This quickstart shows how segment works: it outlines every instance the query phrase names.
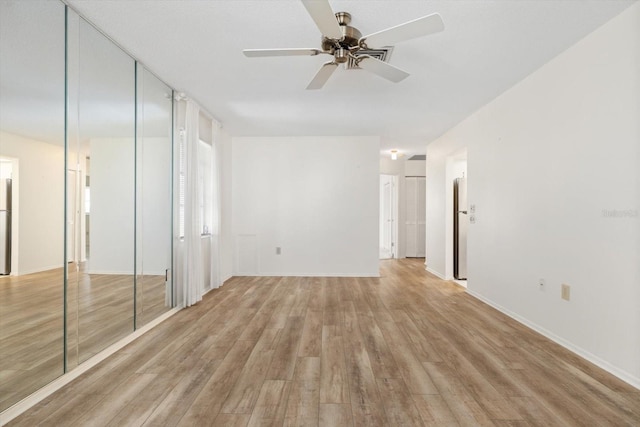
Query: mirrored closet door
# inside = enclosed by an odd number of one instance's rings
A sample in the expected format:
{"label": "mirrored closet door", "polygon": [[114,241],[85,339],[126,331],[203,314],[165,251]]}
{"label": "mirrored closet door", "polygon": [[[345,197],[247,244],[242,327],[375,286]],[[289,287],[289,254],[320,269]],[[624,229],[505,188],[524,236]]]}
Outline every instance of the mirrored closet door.
{"label": "mirrored closet door", "polygon": [[137,107],[136,170],[136,329],[171,309],[173,300],[171,263],[172,255],[172,164],[173,94],[172,89],[138,63],[137,70]]}
{"label": "mirrored closet door", "polygon": [[136,154],[135,145],[135,61],[90,24],[70,11],[68,18],[68,85],[69,91],[67,204],[77,209],[69,212],[68,223],[75,224],[74,241],[68,241],[70,260],[76,267],[68,279],[68,362],[70,366],[81,363],[130,333],[134,330],[135,158]]}
{"label": "mirrored closet door", "polygon": [[57,1],[16,1],[2,0],[0,4],[0,290],[0,412],[64,373],[64,257],[65,161],[64,157],[65,61],[65,6]]}
{"label": "mirrored closet door", "polygon": [[65,4],[56,0],[1,0],[0,9],[0,412],[6,409],[171,309],[174,301],[172,260],[173,186],[173,90]]}

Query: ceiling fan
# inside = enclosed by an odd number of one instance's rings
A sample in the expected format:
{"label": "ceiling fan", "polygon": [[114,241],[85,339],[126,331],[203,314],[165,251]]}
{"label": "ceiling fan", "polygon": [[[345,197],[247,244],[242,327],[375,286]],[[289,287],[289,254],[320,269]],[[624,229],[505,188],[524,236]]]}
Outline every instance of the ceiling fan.
{"label": "ceiling fan", "polygon": [[392,27],[367,35],[363,37],[359,30],[349,25],[351,21],[351,15],[347,12],[339,12],[334,14],[328,0],[301,0],[311,17],[322,34],[321,48],[248,49],[242,50],[246,57],[295,56],[313,56],[321,54],[325,54],[333,56],[332,60],[324,64],[307,87],[307,89],[321,89],[339,65],[352,60],[356,66],[396,83],[409,76],[407,72],[367,54],[368,50],[373,47],[389,46],[399,42],[439,32],[444,30],[444,24],[439,14],[435,13]]}

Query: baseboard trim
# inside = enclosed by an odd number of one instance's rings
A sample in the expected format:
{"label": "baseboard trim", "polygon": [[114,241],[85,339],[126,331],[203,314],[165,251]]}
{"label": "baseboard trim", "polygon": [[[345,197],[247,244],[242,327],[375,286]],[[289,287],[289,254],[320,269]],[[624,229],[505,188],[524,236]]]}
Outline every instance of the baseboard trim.
{"label": "baseboard trim", "polygon": [[4,276],[1,277],[8,277],[12,276],[16,277],[21,276],[49,271],[51,270],[62,269],[63,266],[61,264],[57,264],[55,265],[49,266],[32,269],[25,270],[21,270],[19,267],[16,272],[12,272],[8,275]]}
{"label": "baseboard trim", "polygon": [[430,273],[443,280],[448,280],[442,274],[437,271],[425,266],[425,270]]}
{"label": "baseboard trim", "polygon": [[230,275],[225,278],[222,279],[219,286],[218,287],[206,289],[203,293],[203,297],[213,290],[218,289],[223,286],[226,282],[228,280],[233,277],[233,276],[230,276]]}
{"label": "baseboard trim", "polygon": [[181,310],[181,308],[174,308],[155,319],[121,340],[113,344],[81,364],[69,372],[64,374],[7,409],[0,413],[0,426],[4,425],[75,379],[121,349],[175,314]]}
{"label": "baseboard trim", "polygon": [[372,277],[376,278],[380,277],[379,273],[374,274],[368,273],[298,273],[294,274],[290,273],[238,273],[233,276],[256,277]]}
{"label": "baseboard trim", "polygon": [[599,357],[542,327],[515,313],[507,309],[487,298],[467,288],[466,293],[479,300],[485,303],[527,327],[537,332],[565,348],[608,372],[632,386],[640,390],[640,378],[637,377],[613,365]]}
{"label": "baseboard trim", "polygon": [[452,279],[451,282],[465,289],[467,289],[467,284],[466,280],[462,280]]}
{"label": "baseboard trim", "polygon": [[[89,269],[88,274],[105,275],[133,275],[133,271],[117,270],[90,270]],[[161,275],[165,276],[165,272],[161,272],[163,273]]]}

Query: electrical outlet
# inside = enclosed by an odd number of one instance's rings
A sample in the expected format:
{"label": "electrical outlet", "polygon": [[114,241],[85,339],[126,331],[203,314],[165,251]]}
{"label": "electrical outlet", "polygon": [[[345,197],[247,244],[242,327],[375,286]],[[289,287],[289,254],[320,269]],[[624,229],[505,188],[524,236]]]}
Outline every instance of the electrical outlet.
{"label": "electrical outlet", "polygon": [[469,221],[472,225],[473,224],[476,222],[476,218],[475,215],[470,215],[469,217]]}
{"label": "electrical outlet", "polygon": [[568,301],[570,300],[570,285],[566,284],[563,283],[561,286],[561,298]]}
{"label": "electrical outlet", "polygon": [[276,247],[276,255],[280,255],[281,253],[281,247]]}
{"label": "electrical outlet", "polygon": [[539,279],[539,288],[542,292],[544,290],[545,284],[545,279]]}

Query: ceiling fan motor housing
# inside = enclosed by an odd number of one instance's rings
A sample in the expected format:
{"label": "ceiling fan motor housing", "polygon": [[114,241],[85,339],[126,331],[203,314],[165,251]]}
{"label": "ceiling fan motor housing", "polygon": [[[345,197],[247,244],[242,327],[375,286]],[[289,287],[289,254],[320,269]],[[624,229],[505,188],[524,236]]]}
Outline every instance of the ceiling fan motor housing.
{"label": "ceiling fan motor housing", "polygon": [[335,15],[341,29],[343,37],[341,40],[331,39],[323,36],[322,41],[322,49],[326,52],[333,54],[336,62],[341,63],[347,62],[349,53],[352,48],[358,46],[362,35],[358,29],[348,25],[351,20],[351,15],[346,12],[338,12]]}

